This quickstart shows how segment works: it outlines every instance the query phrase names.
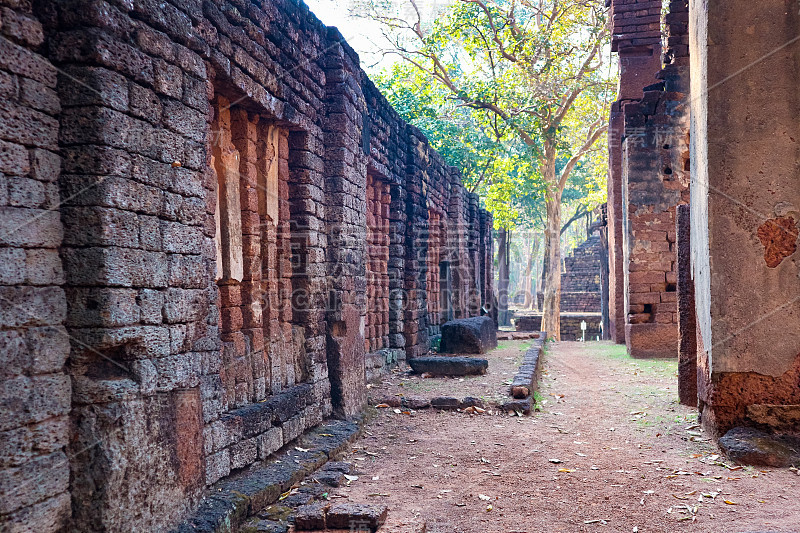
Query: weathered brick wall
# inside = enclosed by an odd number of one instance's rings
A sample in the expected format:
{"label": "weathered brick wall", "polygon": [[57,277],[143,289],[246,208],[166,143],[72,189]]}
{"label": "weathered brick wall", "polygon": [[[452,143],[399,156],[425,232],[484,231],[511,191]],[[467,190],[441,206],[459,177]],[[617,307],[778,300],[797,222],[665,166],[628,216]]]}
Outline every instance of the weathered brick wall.
{"label": "weathered brick wall", "polygon": [[366,376],[395,361],[428,352],[428,211],[434,209],[447,236],[439,251],[454,273],[453,313],[471,317],[491,296],[491,219],[418,130],[404,123],[361,71],[357,57],[337,31],[324,26],[294,0],[263,3],[238,1],[38,0],[33,8],[17,1],[2,10],[0,73],[1,82],[0,237],[0,333],[3,349],[0,484],[4,494],[0,522],[44,530],[167,530],[191,512],[210,484],[265,457],[329,415],[353,416],[365,405]]}
{"label": "weathered brick wall", "polygon": [[2,0],[0,32],[0,495],[0,529],[6,530],[5,524],[25,524],[25,531],[55,532],[70,514],[68,445],[69,433],[70,381],[63,368],[71,345],[63,324],[67,315],[67,298],[63,289],[64,276],[58,250],[62,242],[63,229],[58,210],[60,195],[57,182],[62,162],[58,155],[58,119],[61,107],[56,91],[57,71],[45,57],[47,49],[42,28],[28,3]]}

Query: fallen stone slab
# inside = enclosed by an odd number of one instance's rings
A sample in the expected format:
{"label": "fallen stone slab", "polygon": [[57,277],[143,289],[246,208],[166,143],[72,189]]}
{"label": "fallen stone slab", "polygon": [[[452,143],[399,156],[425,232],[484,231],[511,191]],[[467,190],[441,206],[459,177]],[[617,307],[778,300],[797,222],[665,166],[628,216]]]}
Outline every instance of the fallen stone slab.
{"label": "fallen stone slab", "polygon": [[470,318],[451,320],[442,325],[441,330],[442,340],[441,338],[440,353],[483,354],[497,347],[497,338],[495,326],[493,320],[487,316],[482,316]]}
{"label": "fallen stone slab", "polygon": [[467,357],[429,356],[431,357],[421,357],[409,359],[408,362],[414,372],[419,374],[426,373],[437,376],[455,376],[478,375],[485,374],[488,367],[488,360],[479,358]]}
{"label": "fallen stone slab", "polygon": [[738,427],[730,430],[719,440],[719,445],[724,454],[736,463],[757,466],[765,466],[782,468],[800,464],[800,437],[781,434],[770,434],[754,428]]}

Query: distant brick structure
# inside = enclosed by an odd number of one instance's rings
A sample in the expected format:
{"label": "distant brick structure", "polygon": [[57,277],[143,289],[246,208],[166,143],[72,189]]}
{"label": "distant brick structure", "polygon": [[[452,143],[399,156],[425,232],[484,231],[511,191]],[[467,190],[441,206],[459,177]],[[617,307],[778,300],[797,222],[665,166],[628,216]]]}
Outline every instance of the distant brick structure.
{"label": "distant brick structure", "polygon": [[445,315],[432,302],[445,303],[453,317],[478,316],[482,307],[492,307],[492,219],[418,130],[403,122],[360,69],[357,57],[335,29],[324,27],[303,4],[290,0],[262,3],[231,1],[105,2],[98,0],[29,3],[0,0],[0,298],[0,490],[0,525],[39,531],[168,531],[190,513],[213,483],[267,456],[325,417],[358,415],[366,401],[366,378],[390,363],[429,352],[429,332]]}
{"label": "distant brick structure", "polygon": [[582,243],[564,260],[565,268],[561,276],[561,312],[576,313],[601,313],[601,307],[602,290],[601,283],[601,239],[599,235],[592,235]]}

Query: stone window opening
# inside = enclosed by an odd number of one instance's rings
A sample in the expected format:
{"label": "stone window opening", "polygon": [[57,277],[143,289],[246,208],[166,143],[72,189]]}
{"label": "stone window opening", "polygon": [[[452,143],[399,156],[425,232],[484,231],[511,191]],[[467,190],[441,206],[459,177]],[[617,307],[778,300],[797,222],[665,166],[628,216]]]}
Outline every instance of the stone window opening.
{"label": "stone window opening", "polygon": [[239,407],[281,392],[303,380],[306,373],[304,361],[296,348],[291,301],[292,277],[288,190],[288,132],[271,120],[230,103],[223,95],[218,94],[214,101],[215,116],[212,126],[212,167],[216,174],[217,196],[216,221],[217,282],[220,292],[221,337],[224,345],[222,353],[227,401],[230,407]]}
{"label": "stone window opening", "polygon": [[[448,312],[443,313],[447,308],[442,305],[449,301],[449,296],[443,297],[442,275],[443,251],[446,241],[446,230],[443,219],[442,214],[434,209],[428,208],[428,245],[426,262],[427,266],[426,284],[428,296],[427,303],[429,335],[438,335],[441,326],[448,316]],[[450,279],[449,264],[445,268],[445,281]]]}
{"label": "stone window opening", "polygon": [[438,271],[439,281],[438,286],[439,312],[438,323],[440,325],[454,318],[453,314],[452,273],[451,265],[449,261],[440,261]]}
{"label": "stone window opening", "polygon": [[389,347],[389,274],[388,270],[389,250],[389,210],[391,198],[388,184],[368,172],[366,191],[367,223],[367,258],[366,262],[367,290],[366,299],[367,303],[364,340],[366,353]]}

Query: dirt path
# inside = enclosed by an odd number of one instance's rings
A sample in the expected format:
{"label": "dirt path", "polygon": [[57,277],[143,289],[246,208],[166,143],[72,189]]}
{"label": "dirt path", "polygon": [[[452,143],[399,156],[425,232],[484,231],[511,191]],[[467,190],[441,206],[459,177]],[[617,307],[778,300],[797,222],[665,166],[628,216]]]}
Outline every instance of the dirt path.
{"label": "dirt path", "polygon": [[[430,532],[567,532],[590,531],[625,532],[716,532],[800,530],[799,477],[795,471],[747,468],[732,470],[716,464],[716,448],[704,439],[695,426],[695,411],[677,404],[676,362],[636,361],[624,356],[624,347],[603,343],[560,343],[548,346],[541,389],[542,411],[530,417],[513,417],[503,414],[473,416],[455,412],[418,411],[408,415],[381,408],[349,458],[359,467],[360,479],[331,493],[333,498],[361,502],[381,501],[389,506],[391,521],[412,524],[424,518]],[[397,386],[397,375],[381,390],[371,390],[376,397]],[[449,380],[451,394],[459,397],[458,380]],[[512,341],[507,344],[528,345],[523,341]]]}

